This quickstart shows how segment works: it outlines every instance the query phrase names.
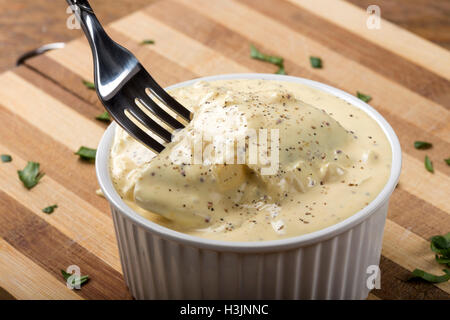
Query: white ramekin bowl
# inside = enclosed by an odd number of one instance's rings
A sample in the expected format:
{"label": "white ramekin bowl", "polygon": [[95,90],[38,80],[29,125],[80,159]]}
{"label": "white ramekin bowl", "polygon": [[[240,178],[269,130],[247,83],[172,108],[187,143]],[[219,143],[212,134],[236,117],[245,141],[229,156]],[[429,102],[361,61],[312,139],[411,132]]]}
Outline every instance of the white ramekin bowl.
{"label": "white ramekin bowl", "polygon": [[373,265],[378,266],[381,253],[382,240],[389,199],[398,181],[401,169],[401,148],[397,137],[392,128],[380,114],[361,100],[345,92],[321,83],[296,77],[267,74],[231,74],[201,78],[177,84],[167,89],[191,85],[197,80],[209,81],[231,79],[256,79],[277,80],[300,83],[332,94],[363,110],[379,124],[390,142],[392,153],[392,168],[388,182],[378,196],[364,209],[339,223],[318,231],[301,236],[280,240],[256,242],[237,242],[215,241],[192,236],[171,230],[145,219],[125,204],[114,188],[109,174],[109,156],[114,136],[115,124],[111,124],[105,133],[98,148],[96,163],[97,176],[102,190],[111,207],[125,281],[135,299],[366,299],[370,290],[368,284],[374,273]]}

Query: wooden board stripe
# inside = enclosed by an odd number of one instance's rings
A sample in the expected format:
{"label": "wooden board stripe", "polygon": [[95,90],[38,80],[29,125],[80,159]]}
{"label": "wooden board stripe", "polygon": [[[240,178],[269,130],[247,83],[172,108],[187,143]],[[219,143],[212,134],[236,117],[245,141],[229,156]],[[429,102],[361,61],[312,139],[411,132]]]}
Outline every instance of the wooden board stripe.
{"label": "wooden board stripe", "polygon": [[[415,122],[419,121],[422,123],[418,127],[423,130],[427,131],[434,132],[441,138],[446,141],[450,141],[450,130],[448,127],[446,120],[448,118],[448,114],[446,113],[433,112],[433,110],[422,110],[427,114],[434,118],[429,121],[424,122],[424,117],[414,117]],[[408,101],[404,101],[396,106],[406,110],[394,109],[383,107],[384,104],[378,105],[380,104],[375,104],[375,106],[381,108],[381,110],[390,111],[398,113],[400,117],[411,119],[413,112],[409,112],[402,106],[407,104]],[[63,53],[64,49],[63,51],[55,51],[51,56],[59,55],[57,59],[64,57],[64,63],[66,63],[69,68],[75,72],[79,72],[80,68],[78,68],[78,63],[74,63],[75,59],[69,59],[67,58],[73,50],[69,50],[69,54]],[[132,16],[132,18],[125,19],[122,24],[122,30],[126,23],[127,27],[128,26],[136,24],[136,21],[141,21],[138,19],[142,18],[142,15],[137,14],[137,16]],[[148,26],[149,21],[144,21],[139,27],[135,28],[139,31],[135,37],[137,42],[140,40],[136,39],[144,36],[148,36],[148,32],[145,31],[146,34],[144,35],[142,30],[146,30],[145,28],[146,24]],[[326,78],[319,78],[309,73],[303,74],[305,73],[300,73],[299,75],[319,80],[320,81]],[[417,109],[423,109],[422,106],[429,104],[426,102],[418,104],[416,102],[412,105],[417,105]],[[247,54],[242,56],[248,57],[248,46],[249,40],[242,45],[246,46],[246,50]],[[230,67],[228,72],[237,72],[240,70],[235,70]],[[89,50],[87,46],[85,46],[83,52],[85,51],[89,55]],[[435,125],[442,120],[446,123],[441,125]],[[199,58],[195,63],[201,65],[205,61],[199,62]],[[78,52],[82,48],[78,46],[74,52]],[[183,19],[180,18],[176,19],[177,21],[186,20],[184,16]],[[158,30],[157,27],[159,26],[153,26],[152,30]],[[171,32],[170,36],[171,40],[174,35]],[[152,46],[151,50],[159,46]],[[187,25],[193,25],[192,21]],[[178,62],[177,59],[173,58],[174,61]],[[387,96],[384,93],[380,96]],[[152,6],[152,8],[156,8],[158,6]],[[183,15],[187,11],[182,11]],[[135,29],[133,34],[136,34]],[[124,29],[130,29],[129,27]],[[179,41],[181,39],[175,39]],[[219,40],[217,43],[221,43]],[[375,97],[376,100],[378,97]],[[133,23],[130,22],[133,21]],[[327,80],[324,81],[327,82]]]}
{"label": "wooden board stripe", "polygon": [[113,269],[84,247],[79,245],[75,239],[66,236],[19,202],[4,192],[0,190],[0,225],[1,223],[0,235],[6,242],[49,273],[64,285],[64,280],[61,275],[60,269],[64,269],[71,265],[78,265],[82,273],[90,275],[92,280],[76,293],[82,297],[89,299],[120,299],[129,298],[129,294],[124,284],[121,274]]}
{"label": "wooden board stripe", "polygon": [[[442,267],[434,261],[434,254],[430,249],[429,240],[424,239],[407,229],[388,219],[386,222],[384,239],[383,242],[382,255],[411,272],[416,268],[422,269],[435,274],[442,274]],[[435,284],[439,288],[447,293],[450,293],[450,282]]]}
{"label": "wooden board stripe", "polygon": [[387,258],[382,256],[380,261],[381,279],[380,289],[375,289],[370,293],[381,299],[393,300],[404,299],[429,299],[433,300],[438,299],[443,299],[450,300],[450,294],[430,284],[416,281],[412,282],[406,281],[411,275],[410,271],[402,267],[398,264]]}
{"label": "wooden board stripe", "polygon": [[[313,13],[352,33],[356,33],[362,37],[407,59],[445,78],[450,79],[450,52],[386,20],[382,19],[381,30],[371,30],[367,28],[361,27],[366,25],[368,15],[365,11],[344,0],[322,0],[318,1],[298,0],[286,0],[297,5],[303,9],[307,10]],[[381,15],[383,18],[383,11]]]}
{"label": "wooden board stripe", "polygon": [[450,177],[438,171],[433,174],[430,173],[424,169],[424,162],[416,159],[410,156],[406,153],[403,153],[403,158],[402,173],[400,179],[401,187],[417,197],[431,203],[436,207],[450,214],[449,191],[450,193]]}
{"label": "wooden board stripe", "polygon": [[[107,211],[107,202],[94,194],[98,187],[92,164],[82,163],[74,153],[78,148],[86,142],[85,138],[81,138],[78,143],[70,145],[65,144],[75,137],[84,135],[74,133],[79,132],[75,122],[70,131],[63,131],[65,136],[61,136],[61,131],[52,131],[56,127],[53,122],[48,128],[44,127],[38,128],[34,125],[44,122],[46,118],[55,119],[44,113],[38,113],[33,117],[18,107],[21,103],[30,108],[36,107],[36,101],[25,95],[20,97],[15,97],[11,100],[6,100],[0,103],[0,133],[3,143],[25,159],[37,161],[41,163],[45,171],[57,181],[102,211]],[[94,141],[98,141],[103,133],[103,124],[92,123],[98,126],[97,137],[90,136]],[[58,133],[61,137],[60,142],[53,139]],[[96,144],[89,143],[89,146],[96,147]],[[74,103],[72,107],[77,108],[78,104]],[[67,103],[73,103],[70,99]]]}
{"label": "wooden board stripe", "polygon": [[[82,78],[64,68],[56,68],[53,66],[50,68],[45,64],[40,61],[42,68],[46,68],[52,72],[59,73],[59,80],[64,80],[64,84],[70,84],[70,87],[67,88],[59,84],[56,79],[41,73],[37,70],[30,67],[22,66],[15,69],[14,73],[31,83],[40,90],[46,92],[53,97],[76,111],[90,120],[92,120],[100,114],[104,112],[104,108],[101,104],[97,96],[95,91],[87,89],[82,83]],[[107,127],[107,123],[95,121],[95,123],[103,128]],[[44,60],[49,59],[44,55],[38,57]]]}
{"label": "wooden board stripe", "polygon": [[[63,50],[54,50],[47,53],[46,55],[58,61],[63,65],[70,65],[74,66],[71,70],[76,74],[77,74],[83,79],[91,81],[93,80],[93,69],[92,54],[90,49],[85,38],[82,38],[69,42]],[[81,89],[81,86],[76,87]],[[82,35],[82,32],[79,33]]]}
{"label": "wooden board stripe", "polygon": [[[176,0],[192,11],[196,11],[257,43],[261,47],[287,59],[286,68],[289,73],[290,63],[299,65],[305,68],[310,68],[313,75],[319,75],[327,80],[326,82],[350,92],[360,91],[371,94],[374,98],[371,103],[381,110],[394,110],[403,119],[414,124],[423,130],[433,133],[446,141],[450,141],[450,112],[440,105],[431,101],[360,64],[356,61],[350,60],[313,40],[295,32],[281,24],[235,1],[198,0],[195,5],[191,1],[181,0]],[[148,25],[152,20],[140,21],[136,24],[136,18],[145,19],[139,12],[129,18],[124,18],[113,24],[131,36],[132,28],[134,38],[140,34],[138,26]],[[327,58],[327,68],[321,69],[311,69],[309,65],[309,56],[317,54]],[[144,13],[151,15],[151,10],[147,9]],[[267,29],[261,29],[259,25],[265,25]],[[154,5],[155,8],[163,3],[161,2]],[[131,19],[135,28],[130,27]],[[271,43],[270,47],[266,48],[266,43]],[[187,10],[181,8],[180,13]],[[291,74],[302,76],[301,74]]]}
{"label": "wooden board stripe", "polygon": [[393,193],[391,198],[389,207],[388,218],[396,223],[425,239],[429,239],[433,236],[441,234],[446,234],[450,229],[450,221],[448,213],[436,207],[431,203],[417,197],[409,193],[399,185]]}
{"label": "wooden board stripe", "polygon": [[[346,57],[357,62],[415,92],[450,109],[450,81],[395,54],[365,39],[338,26],[295,5],[285,1],[273,0],[241,0],[240,2],[286,26],[290,29],[309,38]],[[324,68],[328,67],[327,57],[323,57]],[[365,22],[357,29],[366,28]]]}
{"label": "wooden board stripe", "polygon": [[[79,71],[75,64],[68,65],[53,58],[49,55],[42,55],[27,61],[27,65],[34,70],[53,81],[66,90],[77,96],[84,101],[96,106],[103,111],[103,106],[96,96],[95,92],[86,89],[82,84],[81,79],[93,80],[92,61],[87,62],[92,66],[90,72],[84,74]],[[151,61],[151,65],[150,69],[152,74],[164,87],[178,82],[195,78],[195,74],[179,65],[172,62],[163,56],[142,46],[119,33],[114,33],[114,31],[108,30],[113,38],[123,44],[135,54],[140,61]],[[69,43],[69,49],[60,51],[64,57],[73,55],[74,57],[80,55],[80,53],[71,49],[72,43]],[[82,40],[77,40],[73,43],[80,43],[83,50],[88,48],[86,43]]]}
{"label": "wooden board stripe", "polygon": [[[230,71],[240,73],[250,72],[250,70],[242,66],[229,58],[219,54],[208,46],[193,39],[181,33],[173,33],[172,30],[163,23],[155,19],[151,19],[151,24],[158,32],[152,35],[158,44],[157,46],[152,46],[151,50],[164,55],[177,63],[183,67],[190,70],[196,74],[209,75],[229,73]],[[126,35],[137,42],[145,35],[142,31],[132,37],[131,32],[123,33],[123,27],[120,22],[110,24],[111,28]],[[145,23],[150,22],[148,18],[136,24],[132,29],[142,27],[141,23]],[[184,50],[180,50],[178,46],[174,46],[173,43],[181,43]],[[143,14],[137,13],[138,17]],[[203,63],[198,63],[199,59]]]}
{"label": "wooden board stripe", "polygon": [[[0,92],[0,100],[4,106],[13,112],[24,117],[26,121],[33,121],[34,126],[45,132],[52,129],[53,133],[52,137],[57,141],[76,151],[81,146],[96,147],[101,136],[104,130],[96,124],[94,119],[89,122],[76,112],[48,94],[40,90],[23,79],[11,72],[8,72],[0,76],[0,86],[4,87]],[[84,134],[76,134],[77,132]]]}
{"label": "wooden board stripe", "polygon": [[[406,153],[411,156],[422,162],[424,161],[424,156],[429,155],[431,159],[435,160],[433,164],[435,168],[446,175],[450,175],[450,167],[442,160],[449,157],[450,143],[441,139],[438,137],[428,132],[424,131],[408,122],[404,121],[397,116],[395,112],[388,112],[384,110],[379,110],[382,115],[388,121],[395,131],[399,139],[403,153]],[[423,150],[418,150],[414,148],[414,143],[416,140],[433,142],[433,148],[425,151]],[[420,172],[416,173],[426,177],[425,172]]]}
{"label": "wooden board stripe", "polygon": [[5,109],[0,102],[0,134],[3,138],[1,142],[7,148],[13,150],[19,156],[24,159],[40,162],[43,170],[57,182],[99,210],[104,212],[108,212],[108,206],[105,200],[95,195],[95,191],[99,188],[96,180],[94,166],[90,163],[85,163],[79,160],[78,156],[74,155],[74,151],[62,145],[51,138],[10,111]]}
{"label": "wooden board stripe", "polygon": [[367,300],[379,300],[381,299],[374,294],[373,293],[369,293]]}
{"label": "wooden board stripe", "polygon": [[[78,243],[101,259],[115,270],[120,271],[120,266],[118,252],[115,238],[114,229],[111,217],[93,208],[89,203],[82,200],[76,195],[68,190],[62,185],[55,182],[50,175],[46,175],[34,189],[28,190],[23,186],[17,176],[17,171],[25,167],[26,161],[22,159],[11,150],[0,144],[0,149],[12,156],[14,160],[12,163],[0,166],[0,176],[2,181],[9,186],[7,190],[2,191],[13,199],[20,203],[26,204],[27,209],[60,231],[60,232]],[[42,212],[42,209],[54,204],[58,204],[57,214],[48,215]],[[40,169],[44,170],[45,166]]]}
{"label": "wooden board stripe", "polygon": [[66,299],[77,300],[82,298],[79,295],[65,287],[65,284],[58,280],[41,267],[21,253],[0,237],[0,285],[7,290],[10,295],[19,297],[22,299]]}
{"label": "wooden board stripe", "polygon": [[17,300],[14,296],[5,290],[4,288],[0,287],[0,300]]}

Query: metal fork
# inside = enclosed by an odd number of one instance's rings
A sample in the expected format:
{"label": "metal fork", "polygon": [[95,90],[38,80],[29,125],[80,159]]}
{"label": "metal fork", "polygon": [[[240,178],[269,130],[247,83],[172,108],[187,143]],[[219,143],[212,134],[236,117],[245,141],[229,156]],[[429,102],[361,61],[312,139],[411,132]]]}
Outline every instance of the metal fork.
{"label": "metal fork", "polygon": [[116,122],[133,137],[157,153],[161,152],[166,147],[153,138],[132,121],[129,116],[158,136],[165,142],[170,142],[172,134],[143,111],[136,103],[139,103],[173,130],[184,128],[184,125],[173,117],[162,108],[146,93],[146,89],[150,90],[151,94],[185,120],[189,122],[192,116],[190,111],[180,104],[163,89],[150,75],[139,62],[136,57],[123,47],[111,39],[100,24],[87,0],[66,0],[74,12],[91,46],[94,63],[94,75],[96,91],[101,102]]}

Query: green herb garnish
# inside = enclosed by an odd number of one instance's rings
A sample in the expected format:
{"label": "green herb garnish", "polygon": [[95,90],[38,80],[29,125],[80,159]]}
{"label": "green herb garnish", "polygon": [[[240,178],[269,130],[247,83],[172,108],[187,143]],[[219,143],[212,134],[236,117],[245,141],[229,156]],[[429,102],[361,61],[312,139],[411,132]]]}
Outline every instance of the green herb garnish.
{"label": "green herb garnish", "polygon": [[312,67],[315,68],[322,68],[322,60],[318,57],[316,57],[310,56],[310,62]]}
{"label": "green herb garnish", "polygon": [[[436,253],[435,260],[440,264],[446,265],[450,268],[450,232],[445,235],[441,235],[433,236],[431,239],[430,247],[432,251]],[[428,273],[420,269],[415,269],[412,273],[412,279],[420,278],[426,281],[434,283],[439,283],[444,282],[450,280],[450,269],[444,269],[444,275],[438,276]]]}
{"label": "green herb garnish", "polygon": [[56,208],[58,208],[58,205],[51,205],[53,206],[49,206],[43,209],[42,208],[42,212],[47,213],[45,214],[49,214],[53,213]]}
{"label": "green herb garnish", "polygon": [[428,156],[425,156],[425,160],[424,162],[426,170],[432,173],[434,173],[434,170],[433,165],[431,161]]}
{"label": "green herb garnish", "polygon": [[368,102],[373,98],[369,95],[364,94],[358,91],[357,92],[357,97],[361,100],[367,103]]}
{"label": "green herb garnish", "polygon": [[422,149],[422,150],[431,148],[432,147],[432,143],[421,141],[415,141],[414,143],[414,147],[417,149]]}
{"label": "green herb garnish", "polygon": [[1,160],[3,163],[7,163],[12,161],[12,157],[9,155],[4,154],[2,155],[1,156]]}
{"label": "green herb garnish", "polygon": [[86,80],[82,80],[82,82],[86,88],[90,89],[91,90],[95,90],[95,84],[91,82]]}
{"label": "green herb garnish", "polygon": [[144,40],[139,44],[144,45],[148,45],[155,44],[155,41],[150,39],[145,39],[147,40]]}
{"label": "green herb garnish", "polygon": [[31,189],[35,186],[37,185],[40,180],[44,175],[45,174],[40,172],[40,164],[35,162],[34,162],[29,161],[24,169],[18,171],[19,178],[27,189]]}
{"label": "green herb garnish", "polygon": [[[80,276],[78,280],[77,277],[72,278],[72,280],[70,284],[73,288],[77,289],[77,285],[81,286],[86,283],[89,279],[89,276],[87,275],[83,275],[85,276]],[[72,274],[65,272],[67,271],[61,270],[61,272],[63,276],[66,281],[67,282],[72,275]]]}
{"label": "green herb garnish", "polygon": [[285,75],[286,74],[284,66],[284,59],[281,57],[268,55],[264,54],[258,50],[255,46],[251,44],[250,47],[251,50],[250,55],[251,58],[267,62],[275,65],[279,67],[279,69],[274,73],[278,74],[281,74]]}
{"label": "green herb garnish", "polygon": [[445,234],[447,235],[442,235],[434,236],[431,238],[431,242],[430,246],[432,251],[436,253],[435,258],[438,263],[443,264],[447,264],[450,268],[450,233]]}
{"label": "green herb garnish", "polygon": [[444,273],[444,275],[439,276],[428,273],[420,269],[415,269],[412,273],[413,277],[410,279],[420,278],[426,281],[433,283],[441,283],[450,280],[450,270],[448,269],[443,269]]}
{"label": "green herb garnish", "polygon": [[284,61],[285,60],[281,57],[268,55],[264,54],[257,49],[254,45],[251,45],[250,48],[251,48],[251,52],[250,54],[251,58],[267,62],[271,63],[275,65],[279,66],[283,65]]}
{"label": "green herb garnish", "polygon": [[435,255],[435,260],[440,264],[445,264],[450,267],[450,258],[443,258],[438,255]]}
{"label": "green herb garnish", "polygon": [[109,114],[106,110],[105,112],[97,116],[96,119],[97,120],[109,123],[110,121],[111,123],[111,119]]}
{"label": "green herb garnish", "polygon": [[87,161],[91,161],[95,160],[96,156],[96,149],[93,149],[82,146],[79,149],[75,154],[80,156],[81,159]]}
{"label": "green herb garnish", "polygon": [[448,159],[444,159],[444,160],[446,163],[446,164],[450,166],[450,158],[446,158]]}
{"label": "green herb garnish", "polygon": [[277,69],[276,74],[286,75],[286,74],[284,66],[280,66],[278,70]]}

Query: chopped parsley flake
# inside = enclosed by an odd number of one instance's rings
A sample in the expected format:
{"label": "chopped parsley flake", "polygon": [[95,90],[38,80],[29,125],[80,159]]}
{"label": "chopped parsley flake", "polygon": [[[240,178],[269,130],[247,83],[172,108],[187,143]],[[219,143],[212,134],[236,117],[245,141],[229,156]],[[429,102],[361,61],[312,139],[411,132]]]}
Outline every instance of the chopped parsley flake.
{"label": "chopped parsley flake", "polygon": [[40,180],[44,175],[45,174],[40,172],[40,164],[35,162],[34,162],[29,161],[24,169],[18,171],[19,178],[27,189],[31,189],[35,186],[37,185]]}
{"label": "chopped parsley flake", "polygon": [[369,95],[364,94],[358,91],[357,92],[357,97],[361,100],[367,103],[368,102],[373,98]]}
{"label": "chopped parsley flake", "polygon": [[310,56],[310,63],[313,68],[320,68],[318,69],[322,68],[322,60],[318,57]]}
{"label": "chopped parsley flake", "polygon": [[251,44],[250,47],[250,56],[251,58],[267,62],[275,65],[279,67],[279,69],[274,73],[284,75],[286,74],[284,66],[284,59],[281,57],[269,55],[267,55],[259,51],[255,46]]}
{"label": "chopped parsley flake", "polygon": [[3,163],[7,163],[12,161],[12,157],[9,155],[4,154],[2,155],[1,156],[1,160]]}
{"label": "chopped parsley flake", "polygon": [[111,118],[108,112],[106,110],[105,112],[97,116],[96,119],[97,120],[109,123],[110,121],[111,123]]}
{"label": "chopped parsley flake", "polygon": [[[71,287],[77,289],[78,285],[81,286],[87,282],[88,282],[89,278],[88,274],[83,276],[81,276],[77,279],[78,278],[74,276],[71,280],[71,281],[70,285],[73,286]],[[61,270],[61,272],[66,282],[69,281],[69,278],[74,275],[66,272],[67,271]]]}
{"label": "chopped parsley flake", "polygon": [[147,40],[144,40],[139,44],[144,45],[148,45],[155,44],[155,41],[150,39],[145,39]]}
{"label": "chopped parsley flake", "polygon": [[81,159],[87,161],[91,161],[95,160],[96,156],[96,152],[97,150],[82,146],[79,149],[75,154],[80,156]]}
{"label": "chopped parsley flake", "polygon": [[450,233],[445,234],[447,235],[442,235],[434,236],[431,238],[431,242],[430,246],[432,251],[436,254],[435,257],[436,261],[441,264],[447,264],[448,267],[450,267]]}
{"label": "chopped parsley flake", "polygon": [[86,80],[82,80],[82,82],[86,88],[90,89],[91,90],[95,90],[95,84],[91,82]]}
{"label": "chopped parsley flake", "polygon": [[415,141],[414,143],[414,147],[417,149],[421,149],[423,150],[428,149],[432,147],[432,143],[421,141]]}
{"label": "chopped parsley flake", "polygon": [[42,212],[47,213],[45,214],[49,214],[53,213],[56,208],[58,208],[58,205],[51,205],[53,206],[49,206],[43,209],[42,208]]}
{"label": "chopped parsley flake", "polygon": [[286,75],[285,69],[284,66],[280,66],[276,73],[277,74]]}
{"label": "chopped parsley flake", "polygon": [[420,269],[415,269],[412,273],[413,276],[412,279],[419,278],[432,283],[441,283],[450,280],[450,270],[448,269],[443,269],[444,273],[444,275],[439,276],[431,274]]}
{"label": "chopped parsley flake", "polygon": [[425,160],[424,162],[426,170],[432,173],[434,173],[434,170],[432,162],[428,156],[425,156]]}

